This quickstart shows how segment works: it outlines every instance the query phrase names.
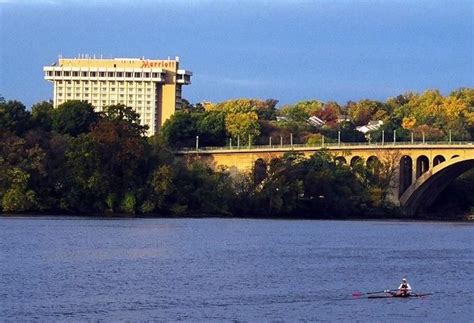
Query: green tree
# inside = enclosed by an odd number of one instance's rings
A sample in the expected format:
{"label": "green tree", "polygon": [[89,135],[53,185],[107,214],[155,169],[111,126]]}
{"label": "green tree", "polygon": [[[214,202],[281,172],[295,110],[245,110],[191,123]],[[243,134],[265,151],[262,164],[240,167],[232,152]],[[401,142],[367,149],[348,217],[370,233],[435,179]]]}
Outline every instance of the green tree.
{"label": "green tree", "polygon": [[253,140],[260,135],[260,127],[258,121],[258,115],[254,112],[249,112],[245,113],[229,113],[226,115],[225,122],[227,131],[231,136],[234,140],[240,137],[240,142],[244,144],[248,144],[249,136]]}
{"label": "green tree", "polygon": [[66,134],[73,136],[77,136],[82,133],[88,132],[91,126],[97,122],[100,116],[95,112],[93,107],[91,104],[84,101],[67,101],[54,110],[52,125],[53,129],[59,133]]}
{"label": "green tree", "polygon": [[46,131],[50,131],[52,129],[53,117],[54,111],[52,102],[43,101],[32,106],[32,120],[34,125],[43,129]]}
{"label": "green tree", "polygon": [[17,101],[9,101],[7,102],[0,102],[0,129],[10,131],[16,134],[22,134],[30,129],[31,123],[31,114],[27,111],[25,107],[21,102]]}
{"label": "green tree", "polygon": [[165,122],[161,130],[161,134],[166,142],[172,147],[178,148],[179,147],[191,147],[195,145],[196,137],[198,135],[197,124],[197,115],[192,113],[182,112],[178,111]]}

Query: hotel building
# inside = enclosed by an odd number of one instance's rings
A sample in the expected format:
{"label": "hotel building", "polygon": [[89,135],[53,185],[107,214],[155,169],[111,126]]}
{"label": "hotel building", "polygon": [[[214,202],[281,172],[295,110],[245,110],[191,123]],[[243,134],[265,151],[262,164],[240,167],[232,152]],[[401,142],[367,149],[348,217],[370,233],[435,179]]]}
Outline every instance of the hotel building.
{"label": "hotel building", "polygon": [[90,102],[97,111],[102,111],[106,106],[120,104],[131,107],[140,115],[141,123],[148,126],[148,136],[156,133],[167,119],[173,115],[176,109],[181,106],[181,91],[182,85],[186,85],[191,83],[192,72],[179,68],[179,58],[163,60],[154,60],[130,58],[98,59],[85,56],[79,58],[59,58],[57,63],[44,67],[45,79],[52,82],[54,87],[53,102],[55,107],[69,100],[78,100]]}

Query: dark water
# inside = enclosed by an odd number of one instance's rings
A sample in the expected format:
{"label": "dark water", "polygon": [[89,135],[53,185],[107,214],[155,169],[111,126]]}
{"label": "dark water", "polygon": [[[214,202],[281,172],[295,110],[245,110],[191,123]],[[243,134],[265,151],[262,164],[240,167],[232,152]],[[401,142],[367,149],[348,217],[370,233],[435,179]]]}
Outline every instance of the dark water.
{"label": "dark water", "polygon": [[[474,226],[470,224],[452,223],[367,222],[349,221],[291,221],[215,219],[133,219],[105,220],[74,218],[48,219],[0,218],[1,250],[0,279],[0,317],[2,321],[123,320],[167,320],[215,321],[230,320],[257,321],[333,320],[472,322],[474,297]],[[402,276],[407,276],[415,291],[436,293],[429,297],[414,299],[354,299],[351,294],[356,291],[373,291],[396,288]]]}

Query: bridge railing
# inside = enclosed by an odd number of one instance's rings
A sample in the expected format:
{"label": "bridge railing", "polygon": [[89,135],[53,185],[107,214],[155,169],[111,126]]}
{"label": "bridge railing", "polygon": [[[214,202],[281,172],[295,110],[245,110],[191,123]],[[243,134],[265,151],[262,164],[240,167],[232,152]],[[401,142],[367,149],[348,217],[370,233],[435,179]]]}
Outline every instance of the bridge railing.
{"label": "bridge railing", "polygon": [[467,141],[453,141],[449,142],[445,141],[437,141],[413,142],[410,141],[406,142],[378,142],[370,143],[364,142],[344,143],[302,144],[255,145],[225,146],[188,147],[179,148],[178,151],[185,152],[210,151],[223,151],[227,150],[231,151],[240,150],[246,151],[253,150],[257,151],[260,150],[284,150],[301,149],[346,148],[354,148],[358,147],[363,148],[372,148],[381,147],[391,148],[399,146],[427,147],[434,146],[473,146],[474,149],[474,143]]}

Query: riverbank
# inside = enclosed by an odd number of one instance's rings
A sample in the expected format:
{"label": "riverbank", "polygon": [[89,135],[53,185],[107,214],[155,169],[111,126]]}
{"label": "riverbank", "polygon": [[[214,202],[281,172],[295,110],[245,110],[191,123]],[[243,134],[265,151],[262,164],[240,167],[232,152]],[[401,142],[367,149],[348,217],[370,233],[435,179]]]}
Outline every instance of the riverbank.
{"label": "riverbank", "polygon": [[44,213],[28,213],[14,214],[0,213],[0,218],[65,218],[86,218],[109,219],[209,219],[213,218],[220,219],[242,219],[265,220],[312,220],[319,221],[323,220],[342,221],[371,221],[376,220],[393,221],[450,222],[474,222],[474,214],[464,214],[444,216],[437,214],[426,214],[414,216],[399,215],[397,216],[392,215],[362,216],[334,216],[320,217],[299,215],[291,216],[256,216],[248,215],[242,216],[214,214],[187,214],[182,216],[178,216],[157,214],[149,214],[145,215],[141,214],[111,213],[58,213],[46,212]]}

